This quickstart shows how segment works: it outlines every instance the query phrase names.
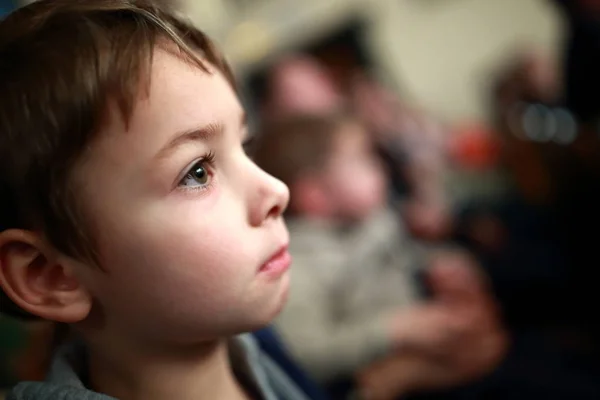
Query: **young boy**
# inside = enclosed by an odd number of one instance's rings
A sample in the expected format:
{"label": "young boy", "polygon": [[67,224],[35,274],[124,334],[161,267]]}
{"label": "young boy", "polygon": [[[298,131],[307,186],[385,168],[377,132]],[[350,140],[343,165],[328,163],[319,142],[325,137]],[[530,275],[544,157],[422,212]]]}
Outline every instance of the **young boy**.
{"label": "young boy", "polygon": [[[290,298],[285,309],[276,321],[276,326],[297,359],[317,378],[325,382],[354,375],[373,362],[385,357],[394,357],[393,369],[404,373],[388,374],[393,385],[411,376],[418,380],[427,379],[427,372],[423,373],[422,360],[441,355],[453,362],[463,353],[476,356],[468,365],[452,367],[482,373],[495,365],[504,350],[504,339],[493,300],[480,276],[474,271],[467,258],[447,249],[443,257],[416,243],[404,231],[399,216],[387,207],[387,185],[385,173],[370,142],[367,132],[354,120],[343,115],[328,116],[298,116],[271,122],[261,130],[254,157],[259,166],[288,184],[291,194],[288,221],[292,238],[290,248],[295,261]],[[420,301],[418,287],[413,279],[418,270],[431,262],[435,265],[428,275],[433,293],[432,301]],[[404,390],[434,386],[434,382],[404,382]],[[409,372],[418,365],[419,375]]]}
{"label": "young boy", "polygon": [[0,211],[0,287],[19,309],[42,318],[70,325],[72,340],[58,351],[46,382],[19,384],[8,399],[165,399],[300,399],[305,398],[269,359],[262,355],[248,336],[231,337],[267,325],[284,306],[289,284],[288,234],[281,216],[288,203],[287,186],[260,170],[245,154],[243,145],[246,135],[244,112],[237,98],[229,68],[207,36],[149,0],[42,0],[19,10],[0,23],[0,197],[4,203]]}

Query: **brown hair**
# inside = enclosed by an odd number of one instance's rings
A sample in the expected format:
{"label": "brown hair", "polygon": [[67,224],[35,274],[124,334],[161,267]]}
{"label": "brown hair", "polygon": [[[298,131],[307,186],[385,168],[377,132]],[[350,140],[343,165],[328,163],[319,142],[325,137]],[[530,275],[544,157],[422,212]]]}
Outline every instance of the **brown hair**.
{"label": "brown hair", "polygon": [[291,187],[299,176],[306,173],[317,172],[325,166],[331,154],[334,139],[342,127],[353,122],[352,118],[342,113],[325,115],[297,115],[274,120],[268,121],[258,130],[256,142],[253,149],[254,160],[258,166]]}
{"label": "brown hair", "polygon": [[[235,87],[229,66],[206,35],[172,13],[169,8],[150,0],[43,0],[17,10],[0,23],[0,231],[13,228],[41,231],[55,247],[66,254],[98,264],[98,257],[94,249],[94,240],[72,181],[72,172],[106,119],[108,107],[114,104],[125,122],[129,121],[139,94],[148,92],[151,63],[156,45],[167,44],[186,60],[207,72],[206,63],[214,65]],[[6,311],[7,299],[0,294],[0,310]]]}

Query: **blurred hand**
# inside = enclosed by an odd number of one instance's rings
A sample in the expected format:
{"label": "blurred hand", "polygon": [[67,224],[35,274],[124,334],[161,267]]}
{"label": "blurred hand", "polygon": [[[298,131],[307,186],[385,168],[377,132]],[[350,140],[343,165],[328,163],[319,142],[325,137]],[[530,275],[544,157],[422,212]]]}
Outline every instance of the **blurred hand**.
{"label": "blurred hand", "polygon": [[440,252],[432,261],[431,267],[428,271],[427,277],[433,297],[433,303],[442,304],[449,309],[453,319],[453,325],[457,332],[457,337],[453,343],[453,351],[447,358],[438,360],[442,363],[446,363],[456,371],[454,376],[465,377],[488,371],[501,359],[507,348],[508,342],[507,334],[503,326],[501,313],[488,281],[473,258],[465,252],[459,251]]}
{"label": "blurred hand", "polygon": [[411,234],[418,238],[429,241],[434,241],[444,239],[451,233],[453,224],[452,217],[450,211],[442,201],[431,201],[425,200],[419,197],[412,197],[404,206],[402,212],[403,220]]}
{"label": "blurred hand", "polygon": [[398,353],[376,363],[361,371],[356,378],[357,385],[362,398],[369,400],[393,400],[401,396],[422,391],[436,390],[454,387],[465,384],[488,374],[499,364],[504,356],[507,345],[507,337],[500,332],[478,335],[476,340],[471,341],[468,348],[457,349],[454,357],[443,360],[429,357],[416,353]]}
{"label": "blurred hand", "polygon": [[432,292],[434,300],[442,302],[451,306],[456,310],[484,309],[490,311],[492,315],[498,317],[495,300],[488,281],[475,260],[468,252],[458,249],[440,251],[432,256],[426,274],[426,279]]}
{"label": "blurred hand", "polygon": [[463,329],[461,321],[454,316],[451,309],[445,305],[438,303],[431,302],[421,305],[417,305],[405,310],[400,311],[392,321],[392,337],[397,346],[399,352],[418,352],[438,356],[443,356],[451,353],[450,348],[461,338]]}
{"label": "blurred hand", "polygon": [[399,352],[372,365],[358,374],[357,379],[362,392],[369,399],[385,400],[395,398],[403,394],[420,390],[440,389],[464,384],[490,373],[502,360],[508,347],[508,337],[502,326],[499,311],[486,280],[478,270],[476,264],[466,253],[455,251],[438,253],[427,276],[433,292],[433,300],[398,314],[394,324],[395,334],[399,344]]}
{"label": "blurred hand", "polygon": [[506,242],[508,234],[502,222],[499,218],[492,215],[487,215],[483,214],[473,218],[467,222],[465,232],[469,239],[471,240],[479,246],[479,248],[489,253],[497,253],[502,251]]}

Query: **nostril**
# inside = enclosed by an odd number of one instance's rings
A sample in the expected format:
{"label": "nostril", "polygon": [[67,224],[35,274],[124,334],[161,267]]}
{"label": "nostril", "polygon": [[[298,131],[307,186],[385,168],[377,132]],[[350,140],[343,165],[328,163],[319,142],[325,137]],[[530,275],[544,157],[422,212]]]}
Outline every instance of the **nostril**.
{"label": "nostril", "polygon": [[271,219],[279,217],[282,213],[283,211],[282,207],[278,205],[272,206],[268,213],[267,216],[268,219]]}

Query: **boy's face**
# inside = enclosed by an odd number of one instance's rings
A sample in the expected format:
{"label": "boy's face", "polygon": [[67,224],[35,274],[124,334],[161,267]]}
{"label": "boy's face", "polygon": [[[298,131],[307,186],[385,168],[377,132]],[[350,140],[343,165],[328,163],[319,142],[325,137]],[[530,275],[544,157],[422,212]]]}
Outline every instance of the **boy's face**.
{"label": "boy's face", "polygon": [[288,287],[286,249],[278,264],[264,265],[288,245],[288,234],[281,215],[287,205],[289,194],[285,185],[262,171],[246,156],[242,144],[246,130],[242,107],[226,79],[212,67],[214,73],[208,74],[164,51],[157,49],[153,65],[149,97],[138,102],[128,129],[116,117],[99,135],[83,165],[76,173],[76,179],[82,188],[81,197],[91,217],[92,228],[96,235],[103,271],[84,265],[76,268],[77,275],[98,302],[107,327],[140,341],[189,343],[257,328],[269,322],[278,312],[284,303]]}
{"label": "boy's face", "polygon": [[353,220],[360,220],[384,206],[387,193],[387,186],[385,172],[382,164],[375,151],[366,131],[359,124],[347,123],[335,136],[331,156],[325,175],[325,186],[331,203],[332,211],[342,218]]}

